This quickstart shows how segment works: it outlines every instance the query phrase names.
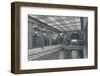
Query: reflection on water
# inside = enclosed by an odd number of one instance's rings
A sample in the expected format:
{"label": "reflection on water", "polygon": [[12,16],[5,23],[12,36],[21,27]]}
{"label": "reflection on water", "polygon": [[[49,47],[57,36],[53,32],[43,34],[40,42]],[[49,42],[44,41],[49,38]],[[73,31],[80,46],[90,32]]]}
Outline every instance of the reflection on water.
{"label": "reflection on water", "polygon": [[59,59],[64,59],[65,55],[64,56],[64,51],[59,51]]}
{"label": "reflection on water", "polygon": [[32,60],[49,60],[62,59],[76,59],[83,58],[83,51],[81,50],[61,50],[54,52],[40,57],[35,59]]}

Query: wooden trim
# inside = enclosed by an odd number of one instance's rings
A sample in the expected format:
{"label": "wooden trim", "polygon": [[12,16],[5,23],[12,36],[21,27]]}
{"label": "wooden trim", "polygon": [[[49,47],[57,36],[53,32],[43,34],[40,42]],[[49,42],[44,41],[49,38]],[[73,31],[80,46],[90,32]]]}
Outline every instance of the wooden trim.
{"label": "wooden trim", "polygon": [[11,6],[11,72],[14,73],[15,71],[15,43],[14,45],[15,41],[14,43],[15,39],[15,20],[14,22],[15,18],[15,6],[14,2]]}

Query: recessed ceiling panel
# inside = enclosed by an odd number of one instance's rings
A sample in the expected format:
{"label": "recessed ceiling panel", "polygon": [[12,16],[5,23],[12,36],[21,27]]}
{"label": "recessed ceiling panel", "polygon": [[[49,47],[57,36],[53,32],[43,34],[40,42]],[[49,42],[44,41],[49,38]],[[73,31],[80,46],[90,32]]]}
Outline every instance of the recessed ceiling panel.
{"label": "recessed ceiling panel", "polygon": [[29,15],[32,17],[50,26],[52,26],[52,27],[57,29],[61,31],[75,30],[81,30],[81,22],[80,17],[70,16],[57,16],[43,15]]}

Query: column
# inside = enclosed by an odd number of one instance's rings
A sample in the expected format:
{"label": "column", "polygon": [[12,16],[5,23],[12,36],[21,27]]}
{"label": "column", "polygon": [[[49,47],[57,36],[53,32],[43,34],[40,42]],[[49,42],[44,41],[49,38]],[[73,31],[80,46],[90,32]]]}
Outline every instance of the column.
{"label": "column", "polygon": [[87,43],[88,45],[87,41],[88,43],[88,38],[87,34],[88,30],[88,18],[86,17],[82,17],[81,20],[81,30],[83,31],[83,35],[84,45],[83,52],[84,56],[83,54],[84,58],[85,58],[89,57],[87,56],[88,54],[87,55],[88,51],[87,45],[88,47]]}
{"label": "column", "polygon": [[58,33],[58,44],[60,44],[60,33]]}
{"label": "column", "polygon": [[49,46],[51,46],[52,42],[52,35],[53,34],[49,33]]}
{"label": "column", "polygon": [[32,23],[28,22],[28,49],[32,49],[32,44],[33,46],[32,42],[33,42],[32,38],[32,34],[33,28],[32,27]]}

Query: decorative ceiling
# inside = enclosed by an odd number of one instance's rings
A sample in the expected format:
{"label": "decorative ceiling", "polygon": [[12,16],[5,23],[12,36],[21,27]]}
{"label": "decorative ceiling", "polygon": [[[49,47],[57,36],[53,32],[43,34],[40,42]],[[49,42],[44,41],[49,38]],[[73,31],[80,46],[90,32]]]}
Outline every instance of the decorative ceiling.
{"label": "decorative ceiling", "polygon": [[53,27],[54,28],[59,29],[57,30],[63,31],[76,30],[81,30],[81,18],[80,17],[70,16],[58,16],[44,15],[29,15],[32,17],[48,25]]}

